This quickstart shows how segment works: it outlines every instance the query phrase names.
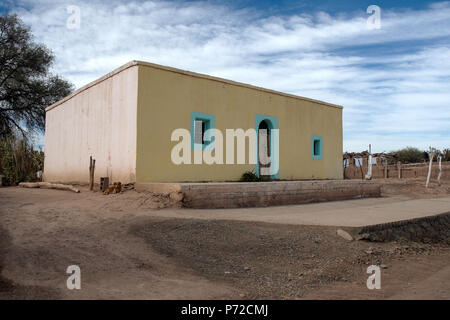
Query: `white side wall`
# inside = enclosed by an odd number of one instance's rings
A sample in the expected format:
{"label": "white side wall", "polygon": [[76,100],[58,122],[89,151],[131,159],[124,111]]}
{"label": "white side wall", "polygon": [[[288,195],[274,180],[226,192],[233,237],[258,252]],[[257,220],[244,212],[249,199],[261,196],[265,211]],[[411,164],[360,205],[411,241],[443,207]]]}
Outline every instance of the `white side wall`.
{"label": "white side wall", "polygon": [[89,159],[91,155],[96,160],[95,175],[94,183],[99,183],[100,177],[109,177],[111,183],[118,181],[125,183],[134,182],[136,175],[136,135],[138,66],[132,66],[85,89],[81,89],[72,97],[58,105],[47,110],[46,115],[45,146],[44,180],[52,182],[79,183],[89,183]]}

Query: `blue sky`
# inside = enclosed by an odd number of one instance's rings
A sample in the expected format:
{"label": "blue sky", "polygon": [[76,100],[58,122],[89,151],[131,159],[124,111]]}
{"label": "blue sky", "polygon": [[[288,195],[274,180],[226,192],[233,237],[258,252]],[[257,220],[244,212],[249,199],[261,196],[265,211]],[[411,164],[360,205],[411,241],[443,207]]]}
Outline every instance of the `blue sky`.
{"label": "blue sky", "polygon": [[[375,152],[388,151],[407,146],[414,146],[424,149],[433,146],[442,149],[450,145],[450,2],[434,1],[286,1],[251,0],[209,1],[90,1],[9,0],[1,2],[4,8],[16,13],[31,26],[37,40],[43,42],[55,52],[56,60],[53,71],[65,77],[79,87],[101,76],[131,60],[143,60],[208,74],[343,105],[344,109],[344,151],[362,151],[371,143]],[[370,5],[378,5],[381,9],[381,29],[368,29],[366,8]],[[81,21],[79,30],[66,28],[68,4],[80,7]]]}

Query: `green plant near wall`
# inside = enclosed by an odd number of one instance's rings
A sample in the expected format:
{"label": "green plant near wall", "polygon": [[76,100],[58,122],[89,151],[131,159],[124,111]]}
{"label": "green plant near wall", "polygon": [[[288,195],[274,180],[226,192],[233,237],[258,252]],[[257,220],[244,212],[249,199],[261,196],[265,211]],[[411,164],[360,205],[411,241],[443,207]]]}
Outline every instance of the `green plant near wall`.
{"label": "green plant near wall", "polygon": [[0,174],[5,176],[5,181],[7,185],[16,185],[20,182],[25,181],[36,181],[37,177],[36,173],[43,169],[44,153],[40,150],[35,150],[31,144],[25,139],[20,139],[14,136],[8,136],[0,141]]}
{"label": "green plant near wall", "polygon": [[262,181],[260,177],[258,177],[254,171],[247,171],[243,173],[239,181],[242,182],[257,182]]}

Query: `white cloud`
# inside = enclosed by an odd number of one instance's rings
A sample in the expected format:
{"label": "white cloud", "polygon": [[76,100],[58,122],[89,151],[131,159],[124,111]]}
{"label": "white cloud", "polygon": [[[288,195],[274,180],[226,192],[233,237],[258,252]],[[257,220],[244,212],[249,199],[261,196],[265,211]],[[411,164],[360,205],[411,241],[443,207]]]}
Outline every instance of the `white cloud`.
{"label": "white cloud", "polygon": [[[344,105],[344,149],[355,151],[363,149],[371,142],[378,151],[411,145],[425,148],[432,144],[439,148],[450,147],[450,41],[450,2],[435,3],[426,10],[382,11],[381,30],[369,30],[366,26],[367,13],[342,14],[334,16],[324,12],[308,15],[300,12],[296,15],[263,17],[261,12],[246,10],[235,11],[228,7],[204,2],[174,2],[156,1],[134,2],[105,1],[92,3],[88,1],[27,1],[18,1],[21,8],[16,10],[25,22],[31,25],[37,40],[44,42],[53,50],[57,58],[54,71],[66,77],[79,87],[131,60],[143,60],[213,75]],[[70,30],[65,27],[68,16],[66,6],[70,4],[78,5],[81,10],[81,29]]]}

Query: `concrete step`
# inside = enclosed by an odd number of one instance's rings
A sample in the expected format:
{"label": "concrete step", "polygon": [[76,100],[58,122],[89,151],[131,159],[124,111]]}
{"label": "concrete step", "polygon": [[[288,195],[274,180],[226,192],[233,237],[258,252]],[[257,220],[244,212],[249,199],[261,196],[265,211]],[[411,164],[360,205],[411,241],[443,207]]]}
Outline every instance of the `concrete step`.
{"label": "concrete step", "polygon": [[285,205],[329,201],[376,197],[381,196],[381,184],[372,181],[340,180],[315,180],[311,181],[283,181],[261,182],[197,183],[135,183],[136,191],[148,191],[159,194],[169,194],[174,198],[179,197],[185,207],[192,208],[228,208],[251,207],[259,207]]}

